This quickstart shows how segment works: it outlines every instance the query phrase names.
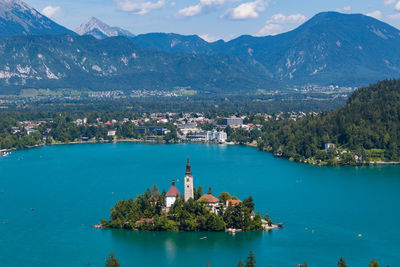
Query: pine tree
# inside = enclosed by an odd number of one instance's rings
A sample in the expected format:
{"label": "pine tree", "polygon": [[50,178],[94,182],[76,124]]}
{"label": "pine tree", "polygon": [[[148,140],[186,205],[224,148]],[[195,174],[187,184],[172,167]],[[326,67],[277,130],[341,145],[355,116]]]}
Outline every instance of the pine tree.
{"label": "pine tree", "polygon": [[347,267],[347,265],[342,257],[341,257],[337,265],[337,267]]}
{"label": "pine tree", "polygon": [[113,252],[110,252],[109,256],[106,261],[105,267],[119,267],[120,265],[120,264],[117,258],[116,259]]}
{"label": "pine tree", "polygon": [[244,263],[243,265],[242,261],[239,261],[237,265],[237,267],[244,267]]}
{"label": "pine tree", "polygon": [[380,266],[375,258],[370,262],[369,267],[380,267]]}
{"label": "pine tree", "polygon": [[252,251],[250,251],[249,255],[246,260],[246,265],[244,266],[249,267],[256,267],[256,262],[255,257]]}

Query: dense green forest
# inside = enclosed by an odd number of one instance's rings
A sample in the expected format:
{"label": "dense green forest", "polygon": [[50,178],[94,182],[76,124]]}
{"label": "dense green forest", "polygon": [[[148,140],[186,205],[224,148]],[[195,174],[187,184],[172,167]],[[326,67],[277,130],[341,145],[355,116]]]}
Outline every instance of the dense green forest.
{"label": "dense green forest", "polygon": [[[230,195],[226,193],[221,193],[220,198],[220,204],[223,208],[217,213],[213,213],[207,205],[207,203],[196,201],[201,197],[202,187],[195,191],[195,197],[185,202],[182,197],[178,197],[173,205],[167,213],[164,204],[166,194],[164,190],[161,194],[155,185],[152,190],[148,190],[143,194],[137,196],[135,200],[131,199],[119,201],[112,209],[109,221],[102,219],[102,223],[105,227],[123,229],[133,229],[147,231],[175,232],[180,231],[223,231],[227,228],[241,229],[245,231],[251,231],[262,230],[262,220],[259,212],[255,214],[253,220],[251,215],[254,210],[254,203],[251,196],[239,204],[226,206],[226,200],[230,199]],[[273,224],[268,215],[264,215],[268,222],[271,226]]]}
{"label": "dense green forest", "polygon": [[[331,165],[350,165],[367,163],[371,161],[399,161],[400,129],[400,80],[386,80],[370,86],[356,90],[351,96],[344,107],[337,110],[316,115],[309,115],[305,118],[297,120],[271,120],[264,122],[262,130],[254,132],[246,132],[241,129],[234,130],[228,129],[228,135],[231,140],[243,143],[256,140],[260,149],[273,152],[277,155],[292,159],[296,161],[305,161],[326,162]],[[335,148],[325,149],[325,144],[334,144]],[[257,116],[252,118],[257,120]]]}

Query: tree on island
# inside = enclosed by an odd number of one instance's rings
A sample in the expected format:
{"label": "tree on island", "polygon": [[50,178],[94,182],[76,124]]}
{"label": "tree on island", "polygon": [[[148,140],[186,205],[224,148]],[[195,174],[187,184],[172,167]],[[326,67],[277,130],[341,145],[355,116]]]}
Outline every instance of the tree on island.
{"label": "tree on island", "polygon": [[347,267],[347,265],[342,257],[341,257],[338,263],[337,262],[337,267]]}
{"label": "tree on island", "polygon": [[273,222],[270,218],[269,214],[265,214],[263,218],[264,218],[264,219],[270,227],[271,225],[272,227]]}
{"label": "tree on island", "polygon": [[254,201],[253,203],[253,199],[251,196],[249,197],[248,198],[243,200],[243,205],[249,209],[249,210],[253,211],[255,206]]}
{"label": "tree on island", "polygon": [[110,252],[108,257],[106,261],[105,267],[119,267],[120,265],[119,260],[116,258],[115,257],[113,252]]}
{"label": "tree on island", "polygon": [[220,193],[219,197],[220,203],[225,205],[227,203],[225,202],[231,199],[231,198],[230,194],[226,192],[221,192],[223,193]]}
{"label": "tree on island", "polygon": [[244,263],[243,265],[242,261],[239,261],[237,265],[237,267],[244,267]]}
{"label": "tree on island", "polygon": [[198,200],[203,194],[203,188],[202,186],[198,186],[198,187],[197,191],[196,188],[193,188],[194,194],[194,200]]}

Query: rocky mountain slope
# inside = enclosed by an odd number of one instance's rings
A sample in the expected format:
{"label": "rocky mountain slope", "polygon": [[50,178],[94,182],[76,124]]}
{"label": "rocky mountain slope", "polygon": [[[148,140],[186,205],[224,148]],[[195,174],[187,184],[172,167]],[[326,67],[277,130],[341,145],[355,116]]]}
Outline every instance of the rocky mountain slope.
{"label": "rocky mountain slope", "polygon": [[91,36],[51,35],[53,36],[23,36],[0,39],[0,90],[15,91],[25,88],[67,88],[101,90],[108,90],[153,89],[166,90],[178,87],[189,87],[197,90],[215,92],[247,92],[257,88],[264,88],[270,86],[281,86],[270,78],[263,67],[256,63],[228,55],[216,55],[212,57],[205,55],[195,55],[177,54],[144,50],[125,37],[116,37],[99,40]]}
{"label": "rocky mountain slope", "polygon": [[140,35],[132,39],[140,47],[161,51],[178,53],[178,52],[209,55],[221,53],[226,53],[242,58],[247,58],[255,61],[265,67],[275,80],[282,81],[291,85],[301,85],[311,83],[326,85],[330,84],[351,85],[357,86],[369,84],[381,79],[400,77],[400,31],[393,27],[374,18],[359,14],[343,14],[335,12],[325,12],[317,15],[296,29],[292,31],[275,36],[257,37],[245,35],[228,42],[219,41],[214,43],[208,43],[197,36],[186,36],[160,33]]}
{"label": "rocky mountain slope", "polygon": [[43,15],[20,0],[0,0],[0,38],[22,35],[31,35],[54,34],[74,34],[73,32],[60,25]]}

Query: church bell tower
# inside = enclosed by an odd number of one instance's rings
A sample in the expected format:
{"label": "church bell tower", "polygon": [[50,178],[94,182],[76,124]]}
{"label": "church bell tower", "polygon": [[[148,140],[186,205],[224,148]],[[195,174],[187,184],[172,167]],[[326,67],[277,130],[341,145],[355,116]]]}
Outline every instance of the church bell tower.
{"label": "church bell tower", "polygon": [[194,199],[193,182],[193,175],[192,175],[190,163],[189,158],[187,159],[186,172],[184,178],[184,200],[187,201],[191,198]]}

